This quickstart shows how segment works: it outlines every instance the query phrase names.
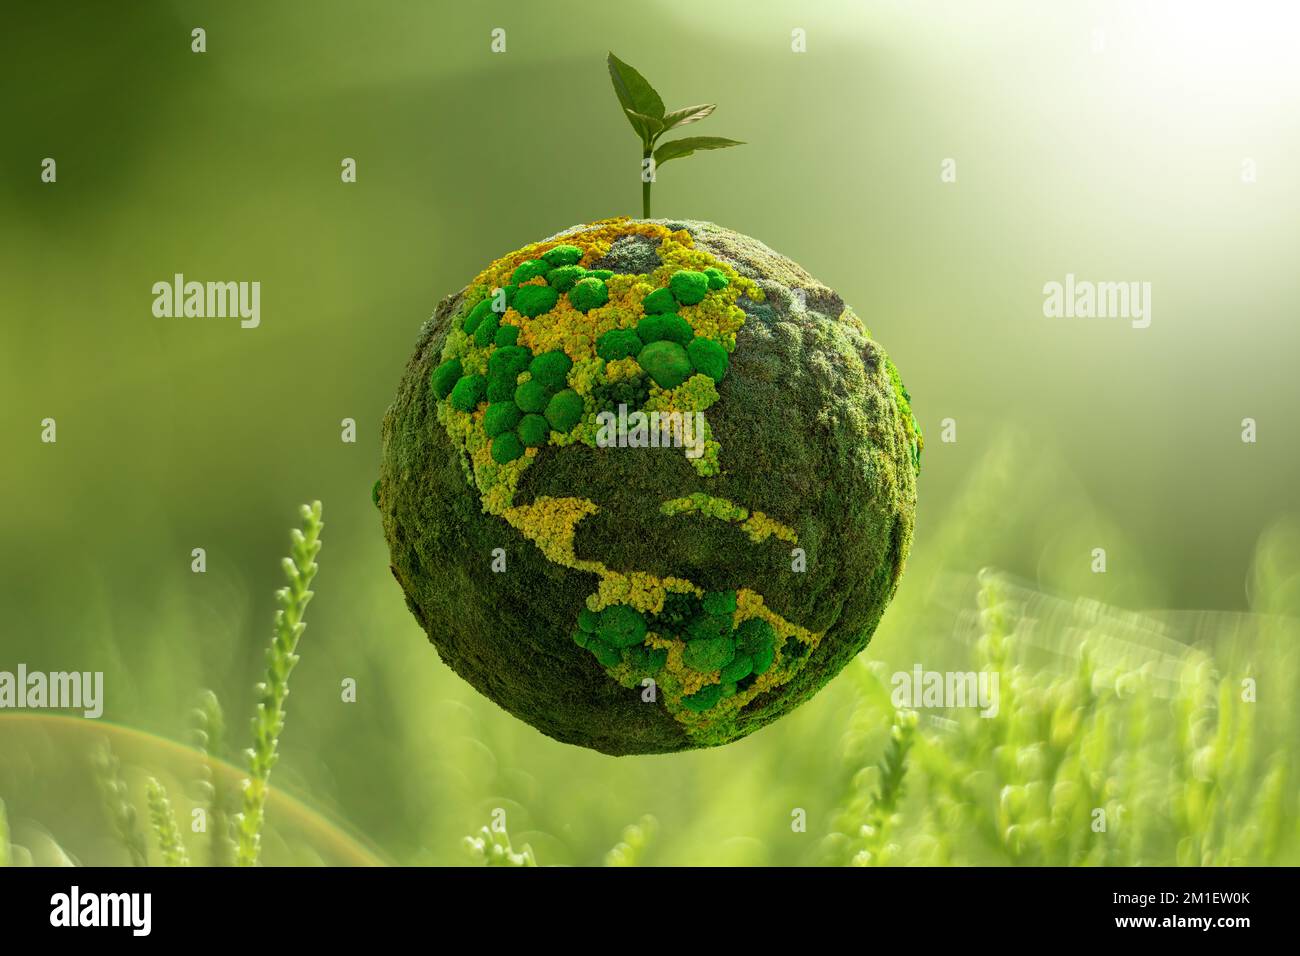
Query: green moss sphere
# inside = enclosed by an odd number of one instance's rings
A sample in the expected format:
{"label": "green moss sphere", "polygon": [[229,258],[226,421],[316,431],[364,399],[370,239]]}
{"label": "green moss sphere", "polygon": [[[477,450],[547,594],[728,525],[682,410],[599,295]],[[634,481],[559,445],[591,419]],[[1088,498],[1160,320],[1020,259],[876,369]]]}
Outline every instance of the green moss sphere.
{"label": "green moss sphere", "polygon": [[922,440],[898,371],[841,296],[762,243],[708,222],[617,219],[578,226],[503,256],[442,302],[424,327],[382,427],[382,460],[375,495],[395,577],[414,616],[448,666],[508,712],[558,740],[613,754],[657,753],[720,745],[744,737],[808,700],[867,645],[899,583],[912,538]]}

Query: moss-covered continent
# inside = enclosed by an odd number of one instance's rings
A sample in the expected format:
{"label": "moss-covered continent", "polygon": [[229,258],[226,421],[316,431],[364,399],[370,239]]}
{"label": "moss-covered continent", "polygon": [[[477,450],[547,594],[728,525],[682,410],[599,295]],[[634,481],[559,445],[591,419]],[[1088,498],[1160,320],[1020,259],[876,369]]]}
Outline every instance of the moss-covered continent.
{"label": "moss-covered continent", "polygon": [[[383,426],[383,455],[376,495],[396,576],[410,608],[448,665],[502,707],[556,739],[613,754],[662,752],[722,744],[750,733],[809,698],[866,645],[898,583],[912,535],[922,440],[896,369],[840,296],[764,244],[709,223],[617,218],[579,226],[495,260],[463,290],[443,300],[424,329]],[[696,447],[608,447],[597,415],[618,410],[625,415],[680,413],[702,421]]]}

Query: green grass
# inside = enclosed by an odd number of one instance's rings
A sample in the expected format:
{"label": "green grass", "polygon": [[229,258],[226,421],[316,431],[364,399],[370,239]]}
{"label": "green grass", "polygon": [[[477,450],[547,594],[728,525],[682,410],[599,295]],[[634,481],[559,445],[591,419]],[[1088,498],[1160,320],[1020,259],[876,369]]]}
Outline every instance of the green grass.
{"label": "green grass", "polygon": [[[857,774],[827,847],[829,862],[943,864],[1216,866],[1295,863],[1300,846],[1293,753],[1277,749],[1276,733],[1257,728],[1259,703],[1246,698],[1246,667],[1230,660],[1218,663],[1206,648],[1153,640],[1133,621],[1103,617],[1088,624],[1093,605],[1050,601],[994,573],[985,573],[978,593],[979,627],[971,664],[1001,675],[1001,712],[991,720],[966,712],[916,722],[915,741],[900,737],[900,727],[916,717],[892,711],[885,669],[860,662],[853,672],[859,687],[855,724],[878,724],[893,716],[893,734],[878,767],[869,768],[865,779],[879,782],[871,796],[863,798],[864,775]],[[1047,644],[1053,654],[1062,639],[1078,639],[1073,666],[1031,663]],[[1061,631],[1036,631],[1025,601],[1070,616],[1056,622]],[[1284,688],[1287,662],[1279,656],[1275,673]],[[912,800],[898,801],[899,784],[905,779]]]}
{"label": "green grass", "polygon": [[[224,747],[224,715],[216,695],[205,690],[193,715],[196,747],[204,757],[198,788],[205,799],[206,830],[210,835],[208,858],[210,865],[258,865],[271,771],[278,759],[279,738],[284,728],[289,677],[298,661],[297,648],[305,627],[304,612],[314,593],[309,588],[317,571],[315,560],[321,546],[321,503],[301,506],[302,527],[291,531],[291,554],[281,562],[288,584],[276,592],[275,633],[266,654],[266,679],[256,685],[256,712],[252,721],[253,745],[247,752],[250,772],[242,788],[242,812],[231,818],[226,809],[228,796],[213,763]],[[136,810],[119,761],[105,741],[91,759],[101,801],[117,839],[135,866],[150,865],[149,851],[138,827]],[[190,866],[190,857],[166,788],[152,775],[146,779],[146,800],[152,831],[164,866]],[[0,853],[7,859],[7,830],[0,818],[0,837],[5,841]]]}

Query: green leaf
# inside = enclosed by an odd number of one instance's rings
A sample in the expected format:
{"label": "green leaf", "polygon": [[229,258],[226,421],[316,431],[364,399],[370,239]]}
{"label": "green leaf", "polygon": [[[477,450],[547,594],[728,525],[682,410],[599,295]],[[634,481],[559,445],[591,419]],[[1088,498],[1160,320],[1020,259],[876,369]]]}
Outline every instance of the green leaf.
{"label": "green leaf", "polygon": [[663,122],[657,118],[633,111],[624,109],[631,120],[633,126],[640,136],[644,145],[648,148],[652,145],[655,139],[665,131]]}
{"label": "green leaf", "polygon": [[663,119],[664,130],[669,130],[702,120],[712,114],[717,107],[713,104],[702,104],[671,111],[664,114]]}
{"label": "green leaf", "polygon": [[[638,135],[643,135],[636,119],[630,114],[635,113],[661,120],[665,111],[662,99],[649,83],[636,70],[617,58],[611,51],[607,58],[608,67],[615,93]],[[651,142],[645,138],[647,145]]]}
{"label": "green leaf", "polygon": [[744,144],[743,142],[719,137],[689,137],[664,143],[655,150],[654,155],[656,167],[672,159],[681,158],[691,155],[697,150],[708,149],[717,149]]}

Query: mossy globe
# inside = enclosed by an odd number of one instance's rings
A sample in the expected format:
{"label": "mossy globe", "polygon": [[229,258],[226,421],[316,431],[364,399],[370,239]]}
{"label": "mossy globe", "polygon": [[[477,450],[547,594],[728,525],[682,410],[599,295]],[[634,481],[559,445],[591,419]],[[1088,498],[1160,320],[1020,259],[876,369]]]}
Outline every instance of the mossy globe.
{"label": "mossy globe", "polygon": [[381,474],[374,490],[397,579],[413,614],[447,665],[502,708],[555,739],[612,754],[657,753],[724,744],[749,734],[809,699],[867,645],[900,580],[912,538],[922,439],[897,370],[838,294],[762,243],[710,223],[618,218],[575,227],[501,257],[440,304],[422,332],[383,425]]}

